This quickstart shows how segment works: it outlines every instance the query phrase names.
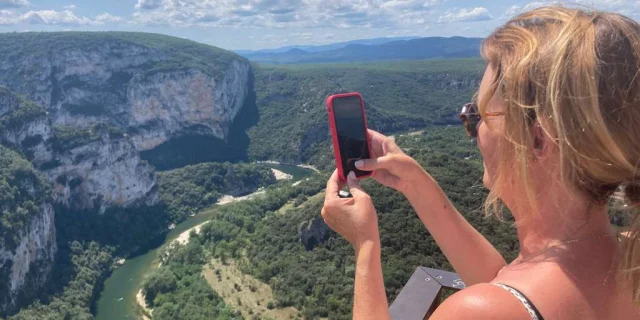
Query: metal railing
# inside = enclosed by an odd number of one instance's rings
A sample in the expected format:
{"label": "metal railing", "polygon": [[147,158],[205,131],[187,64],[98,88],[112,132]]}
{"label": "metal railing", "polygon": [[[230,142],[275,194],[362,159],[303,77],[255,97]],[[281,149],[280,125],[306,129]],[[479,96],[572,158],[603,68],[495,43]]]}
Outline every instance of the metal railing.
{"label": "metal railing", "polygon": [[439,305],[442,300],[444,293],[449,290],[456,291],[465,288],[465,284],[456,273],[422,267],[418,267],[391,305],[390,309],[391,318],[395,320],[419,320],[428,319]]}

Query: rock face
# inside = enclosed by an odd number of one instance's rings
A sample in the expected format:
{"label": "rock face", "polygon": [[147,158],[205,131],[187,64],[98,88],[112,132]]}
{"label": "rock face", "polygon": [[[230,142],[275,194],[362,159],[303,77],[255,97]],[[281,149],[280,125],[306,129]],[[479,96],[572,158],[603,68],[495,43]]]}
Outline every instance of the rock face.
{"label": "rock face", "polygon": [[[19,121],[12,129],[2,133],[3,141],[26,150],[30,160],[48,174],[54,184],[54,200],[75,209],[99,209],[103,211],[108,207],[144,203],[153,204],[156,200],[154,169],[139,158],[139,152],[153,149],[174,138],[193,134],[214,137],[221,140],[227,140],[230,125],[242,107],[247,96],[250,67],[247,60],[229,52],[190,41],[152,34],[127,33],[26,33],[0,35],[0,49],[4,44],[12,50],[0,50],[0,84],[32,100],[44,109],[25,121]],[[0,97],[0,115],[16,109],[17,98]]]}
{"label": "rock face", "polygon": [[10,310],[16,307],[17,297],[25,286],[34,289],[39,288],[46,280],[51,269],[57,249],[55,233],[54,218],[54,211],[51,204],[44,204],[39,208],[41,213],[33,218],[31,222],[28,226],[20,235],[20,241],[14,250],[9,250],[5,247],[0,248],[0,277],[6,277],[7,285],[6,290],[2,295],[4,299],[0,299],[0,310]]}
{"label": "rock face", "polygon": [[97,125],[87,128],[78,128],[63,126],[52,127],[46,111],[37,105],[5,89],[0,89],[0,101],[5,102],[0,109],[5,113],[0,114],[0,122],[4,124],[0,138],[0,142],[23,150],[30,160],[44,172],[54,184],[52,195],[54,201],[72,209],[97,209],[101,212],[111,206],[126,206],[136,203],[154,204],[157,198],[154,169],[140,159],[139,155],[132,143],[122,132],[106,125]]}
{"label": "rock face", "polygon": [[157,200],[157,194],[155,186],[156,178],[154,170],[150,165],[141,160],[132,142],[120,134],[111,132],[106,128],[94,127],[87,132],[81,132],[91,137],[92,141],[69,148],[60,148],[56,153],[54,166],[44,170],[55,183],[52,195],[55,201],[71,208],[81,209],[86,208],[98,208],[101,213],[111,206],[120,206],[125,207],[135,204],[141,204],[154,205]]}
{"label": "rock face", "polygon": [[321,217],[317,217],[311,220],[303,222],[299,227],[299,236],[301,241],[305,246],[306,250],[311,250],[318,244],[322,243],[326,240],[328,236],[329,228]]}
{"label": "rock face", "polygon": [[190,70],[167,73],[157,74],[148,79],[132,79],[127,95],[130,106],[130,118],[127,125],[134,128],[139,128],[132,136],[132,140],[138,150],[149,150],[167,141],[174,136],[187,133],[194,134],[211,135],[224,140],[228,135],[229,126],[242,106],[247,93],[247,84],[249,69],[249,64],[233,61],[227,68],[224,78],[219,83],[197,70]]}
{"label": "rock face", "polygon": [[25,295],[34,294],[47,278],[51,268],[57,248],[56,243],[54,217],[54,211],[50,201],[50,184],[44,175],[36,171],[31,164],[17,153],[0,145],[0,186],[2,197],[0,201],[0,254],[0,314],[14,309],[21,294]]}
{"label": "rock face", "polygon": [[[0,35],[0,46],[17,42],[22,45],[22,54],[18,57],[14,54],[0,55],[0,84],[25,95],[48,110],[52,124],[86,128],[95,124],[108,124],[122,129],[126,132],[138,151],[152,149],[173,137],[190,133],[209,135],[222,139],[226,138],[230,124],[243,105],[248,90],[249,64],[245,59],[225,51],[193,42],[154,34],[122,33],[94,33],[78,34],[53,33],[49,34]],[[28,51],[25,47],[42,47],[45,52]]]}
{"label": "rock face", "polygon": [[[155,169],[140,157],[140,152],[151,150],[172,139],[195,134],[215,138],[225,143],[231,124],[242,107],[249,92],[250,68],[247,60],[229,52],[190,41],[159,35],[135,33],[66,33],[19,33],[0,35],[0,143],[20,151],[51,183],[46,192],[47,201],[25,208],[0,209],[0,238],[0,315],[14,308],[18,295],[25,291],[36,292],[48,276],[56,250],[53,203],[75,210],[87,210],[103,212],[110,207],[124,207],[141,204],[153,205],[158,201]],[[16,224],[3,226],[3,214],[22,218],[19,230]],[[0,196],[4,189],[0,178]],[[24,209],[31,215],[25,218]]]}

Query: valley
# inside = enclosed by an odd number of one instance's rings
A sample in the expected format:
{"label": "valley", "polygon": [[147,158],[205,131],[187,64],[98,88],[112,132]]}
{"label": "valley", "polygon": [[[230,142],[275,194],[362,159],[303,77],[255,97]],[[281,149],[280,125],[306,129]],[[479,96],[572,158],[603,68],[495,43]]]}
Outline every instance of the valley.
{"label": "valley", "polygon": [[[474,140],[468,138],[459,124],[458,109],[475,94],[485,66],[477,56],[453,59],[271,65],[255,63],[233,53],[191,41],[154,34],[104,33],[0,34],[0,42],[10,48],[0,52],[0,64],[9,67],[0,77],[0,158],[0,187],[16,196],[1,200],[0,285],[0,316],[10,320],[53,319],[254,319],[351,319],[354,263],[352,247],[328,228],[320,216],[326,180],[334,166],[325,105],[327,95],[358,90],[364,96],[369,127],[394,138],[400,147],[430,172],[469,222],[488,238],[508,260],[519,251],[513,225],[482,215],[481,209],[487,193],[482,186],[482,162]],[[386,295],[391,303],[417,266],[453,270],[404,197],[368,179],[362,186],[371,195],[379,216]],[[138,307],[137,296],[152,310],[153,314]],[[28,255],[22,248],[34,247],[37,255]]]}
{"label": "valley", "polygon": [[[205,223],[214,217],[218,207],[230,203],[226,203],[213,206],[178,224],[167,233],[162,235],[158,240],[153,241],[151,246],[134,257],[128,258],[124,264],[116,269],[105,282],[104,288],[97,303],[96,320],[121,319],[137,317],[139,313],[136,304],[136,296],[140,288],[142,281],[147,274],[158,267],[158,255],[163,246],[169,245],[180,237],[184,238],[183,234],[189,230]],[[294,166],[274,165],[273,167],[297,178],[290,182],[299,181],[311,175],[312,171]]]}
{"label": "valley", "polygon": [[309,163],[322,170],[328,170],[334,165],[330,147],[325,100],[330,94],[338,92],[359,91],[365,98],[368,122],[370,127],[378,131],[388,133],[407,131],[418,131],[428,126],[439,125],[459,124],[458,112],[460,107],[471,99],[481,78],[485,63],[478,58],[462,59],[413,61],[398,61],[322,64],[284,65],[280,66],[258,65],[254,70],[258,118],[254,126],[250,127],[247,132],[250,140],[248,155],[251,160],[276,160],[285,163]]}
{"label": "valley", "polygon": [[[237,263],[225,273],[252,280],[274,305],[263,313],[278,318],[285,313],[296,318],[343,318],[349,311],[349,250],[318,217],[326,177],[333,166],[324,99],[333,92],[358,91],[365,96],[370,127],[386,134],[416,132],[416,139],[443,131],[456,136],[460,132],[445,126],[457,123],[457,110],[475,91],[485,64],[479,59],[362,62],[322,64],[260,65],[223,50],[191,41],[154,34],[109,32],[101,33],[78,33],[0,34],[7,49],[0,52],[0,62],[9,67],[0,79],[0,107],[1,143],[13,150],[52,186],[44,191],[44,204],[50,203],[56,216],[48,226],[56,235],[42,243],[40,260],[11,265],[21,256],[0,259],[0,276],[21,274],[5,269],[10,267],[25,273],[37,265],[41,278],[16,277],[11,283],[30,283],[9,291],[0,314],[14,320],[46,317],[111,319],[139,317],[135,295],[153,282],[155,291],[147,302],[154,310],[153,319],[251,317],[247,302],[241,307],[235,294],[217,292],[226,286],[212,288],[201,275],[207,262],[229,260]],[[15,237],[4,243],[36,241],[25,236],[27,223],[41,224],[45,216],[35,210],[25,217],[17,207],[10,209],[9,219],[0,219]],[[392,298],[412,268],[393,265],[389,293]],[[186,231],[199,226],[200,233],[189,242]],[[447,267],[442,260],[433,251],[438,266]],[[182,234],[181,245],[169,245]],[[329,271],[341,270],[340,276],[328,276]],[[18,216],[25,223],[9,225]],[[449,146],[443,154],[452,155]],[[461,152],[468,159],[470,150]]]}
{"label": "valley", "polygon": [[205,278],[207,282],[224,300],[226,304],[231,306],[236,310],[240,310],[243,316],[247,319],[251,319],[254,315],[262,319],[293,319],[300,318],[300,311],[292,307],[279,308],[275,308],[273,301],[274,297],[270,286],[251,276],[241,272],[234,260],[228,260],[224,262],[213,258],[203,269],[202,274]]}
{"label": "valley", "polygon": [[[631,238],[640,219],[637,144],[640,103],[632,95],[640,90],[632,69],[640,66],[640,4],[635,1],[579,1],[573,4],[544,1],[378,1],[92,0],[0,0],[0,320],[345,320],[383,317],[383,294],[390,304],[401,297],[390,311],[395,319],[421,308],[415,318],[429,318],[453,292],[434,290],[451,279],[455,287],[511,279],[509,274],[493,278],[506,261],[515,274],[540,261],[570,272],[582,254],[601,254],[607,259],[589,259],[578,271],[607,270],[606,262],[622,262],[624,282],[640,297],[640,273],[632,270],[640,255]],[[355,212],[356,224],[346,227],[343,207],[324,206],[328,179],[337,166],[333,146],[351,149],[339,156],[347,166],[366,153],[355,105],[343,104],[344,112],[328,112],[326,102],[332,94],[358,92],[363,98],[367,126],[387,137],[381,148],[394,168],[376,172],[360,182],[376,211],[380,242],[361,235],[373,230],[371,216]],[[627,318],[626,286],[605,285],[594,303],[589,292],[595,286],[570,286],[577,293],[547,304],[529,283],[513,281],[514,287],[526,294],[545,316],[555,309],[568,312],[565,317]],[[371,268],[358,268],[358,285],[375,304],[354,304],[356,261]],[[600,237],[606,228],[605,201],[610,225],[618,234],[618,242]],[[450,202],[438,196],[416,162],[435,180]],[[378,180],[406,191],[419,208],[421,220],[405,195],[381,184]],[[458,277],[425,269],[454,272],[440,245],[457,265]],[[328,226],[327,221],[354,241],[358,250]],[[494,308],[469,314],[510,312],[509,308]],[[629,255],[618,259],[617,244],[627,248]],[[368,154],[379,156],[380,147],[372,143]],[[579,313],[565,306],[588,303]],[[334,145],[330,125],[340,130]],[[445,301],[458,316],[463,309]],[[413,299],[439,299],[431,305]],[[517,210],[518,224],[506,204]],[[355,199],[333,199],[347,205]],[[413,294],[428,287],[433,293]]]}

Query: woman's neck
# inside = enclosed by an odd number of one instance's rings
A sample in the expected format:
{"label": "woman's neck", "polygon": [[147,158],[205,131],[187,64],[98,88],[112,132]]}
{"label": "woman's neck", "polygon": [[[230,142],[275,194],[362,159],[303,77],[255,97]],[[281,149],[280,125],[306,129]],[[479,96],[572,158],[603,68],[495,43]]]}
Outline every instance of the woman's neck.
{"label": "woman's neck", "polygon": [[518,237],[520,244],[520,261],[529,258],[553,246],[557,246],[569,241],[575,240],[586,241],[607,235],[615,235],[614,231],[609,222],[606,205],[593,205],[587,200],[579,196],[573,195],[569,192],[545,192],[536,197],[536,210],[532,209],[528,202],[523,201],[512,209],[516,224]]}

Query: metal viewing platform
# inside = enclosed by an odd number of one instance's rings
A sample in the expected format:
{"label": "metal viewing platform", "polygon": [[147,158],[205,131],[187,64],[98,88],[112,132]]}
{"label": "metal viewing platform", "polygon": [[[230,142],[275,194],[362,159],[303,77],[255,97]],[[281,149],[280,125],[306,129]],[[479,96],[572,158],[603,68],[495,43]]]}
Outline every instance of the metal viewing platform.
{"label": "metal viewing platform", "polygon": [[422,267],[418,267],[391,305],[390,309],[391,318],[395,320],[419,320],[428,319],[439,305],[443,298],[443,294],[450,290],[457,291],[465,288],[465,284],[456,273]]}

